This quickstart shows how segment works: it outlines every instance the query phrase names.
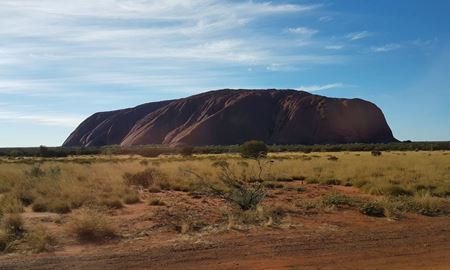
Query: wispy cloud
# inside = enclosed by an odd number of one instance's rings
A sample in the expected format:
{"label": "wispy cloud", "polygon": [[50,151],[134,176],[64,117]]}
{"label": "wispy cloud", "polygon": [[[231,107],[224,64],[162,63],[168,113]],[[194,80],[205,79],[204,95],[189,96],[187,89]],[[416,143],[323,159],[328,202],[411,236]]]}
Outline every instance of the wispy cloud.
{"label": "wispy cloud", "polygon": [[318,31],[318,30],[313,29],[305,27],[298,27],[294,28],[288,28],[287,31],[291,33],[296,34],[307,36],[311,36],[319,32]]}
{"label": "wispy cloud", "polygon": [[13,111],[6,111],[0,110],[0,121],[7,121],[16,123],[17,122],[25,122],[33,124],[39,124],[55,126],[71,127],[75,127],[81,123],[85,116],[78,116],[61,114],[60,112],[46,113],[48,114],[34,113],[28,112],[28,113]]}
{"label": "wispy cloud", "polygon": [[333,20],[333,17],[329,16],[321,16],[320,18],[319,16],[319,21],[322,22],[329,22]]}
{"label": "wispy cloud", "polygon": [[[74,3],[67,0],[2,0],[0,4],[0,33],[2,40],[0,47],[0,71],[6,70],[14,76],[7,76],[5,72],[0,72],[0,94],[48,95],[61,93],[66,97],[69,88],[74,90],[71,95],[82,92],[91,92],[102,79],[101,85],[121,85],[168,88],[183,85],[194,88],[204,86],[198,83],[203,80],[206,68],[222,72],[221,76],[237,77],[228,70],[255,66],[282,71],[293,70],[298,66],[332,64],[340,62],[346,57],[317,51],[317,44],[322,41],[313,39],[318,30],[305,27],[290,28],[291,35],[279,35],[287,27],[281,24],[279,29],[254,29],[257,22],[293,14],[302,14],[319,10],[324,6],[320,4],[287,4],[276,2],[200,0],[170,0],[166,1],[148,0],[109,0],[93,1],[81,0]],[[121,74],[116,76],[104,76],[104,74]],[[281,67],[273,67],[273,62]],[[28,70],[38,70],[39,74]],[[192,78],[203,78],[196,81]]]}
{"label": "wispy cloud", "polygon": [[326,44],[325,49],[330,50],[340,50],[344,48],[344,45],[327,45]]}
{"label": "wispy cloud", "polygon": [[371,51],[376,52],[387,52],[395,50],[402,48],[402,44],[392,43],[390,44],[386,44],[382,46],[377,46],[371,47]]}
{"label": "wispy cloud", "polygon": [[371,34],[371,33],[367,31],[362,31],[360,32],[356,32],[350,33],[346,35],[347,39],[354,41],[364,39],[372,35]]}
{"label": "wispy cloud", "polygon": [[336,83],[326,84],[320,85],[316,85],[302,86],[297,89],[310,92],[325,90],[336,88],[343,88],[345,85],[342,83],[338,82]]}

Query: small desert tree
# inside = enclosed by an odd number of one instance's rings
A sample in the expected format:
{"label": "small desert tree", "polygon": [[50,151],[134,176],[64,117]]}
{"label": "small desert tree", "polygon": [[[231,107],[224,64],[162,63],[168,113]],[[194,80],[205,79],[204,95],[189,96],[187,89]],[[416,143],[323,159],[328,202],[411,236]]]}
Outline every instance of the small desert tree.
{"label": "small desert tree", "polygon": [[261,180],[261,177],[264,167],[263,159],[267,157],[268,149],[267,145],[262,141],[252,140],[253,141],[248,141],[246,142],[241,146],[240,153],[243,158],[248,158],[253,159],[257,162],[259,170],[258,176],[258,180]]}
{"label": "small desert tree", "polygon": [[241,146],[240,153],[242,157],[247,158],[256,159],[263,158],[267,156],[268,148],[264,142],[262,141],[252,140],[246,142]]}
{"label": "small desert tree", "polygon": [[181,169],[186,173],[197,178],[198,184],[207,191],[217,195],[222,196],[234,206],[243,211],[252,210],[256,209],[258,205],[262,202],[266,195],[266,191],[262,182],[254,182],[248,181],[244,171],[242,171],[242,164],[239,168],[233,167],[225,160],[221,160],[214,162],[213,166],[219,169],[218,177],[223,185],[218,186],[214,184],[209,180],[207,175],[201,175],[192,170],[186,169]]}
{"label": "small desert tree", "polygon": [[234,204],[244,211],[255,209],[263,200],[266,196],[266,192],[264,186],[261,182],[250,182],[237,175],[229,166],[228,162],[224,161],[225,162],[216,163],[218,167],[222,169],[219,175],[220,180],[225,184],[228,189],[225,195],[226,199],[227,199]]}

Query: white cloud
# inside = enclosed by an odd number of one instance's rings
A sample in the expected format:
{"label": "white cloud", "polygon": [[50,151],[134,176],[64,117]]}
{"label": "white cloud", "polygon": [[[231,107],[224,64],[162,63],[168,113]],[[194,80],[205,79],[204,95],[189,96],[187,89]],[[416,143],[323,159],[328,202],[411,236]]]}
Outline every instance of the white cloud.
{"label": "white cloud", "polygon": [[[227,2],[216,0],[171,0],[167,1],[147,0],[101,0],[97,1],[81,0],[75,2],[66,0],[24,0],[20,1],[4,0],[0,2],[0,34],[6,45],[0,47],[0,66],[11,64],[13,60],[18,65],[26,66],[34,64],[42,68],[66,61],[72,62],[88,59],[88,63],[107,59],[111,61],[127,58],[154,60],[155,64],[164,68],[163,60],[177,60],[176,64],[188,65],[187,61],[212,61],[226,64],[230,63],[267,65],[283,55],[277,50],[278,46],[285,46],[290,42],[277,43],[271,42],[273,37],[269,34],[263,34],[256,31],[248,31],[248,24],[253,21],[286,14],[307,12],[320,8],[320,5],[280,4],[279,3],[246,1],[242,2]],[[295,33],[309,35],[315,34],[317,30],[299,27],[291,30]],[[293,40],[291,46],[297,46]]]}
{"label": "white cloud", "polygon": [[78,116],[61,114],[60,112],[47,113],[41,114],[43,113],[38,113],[28,112],[28,113],[12,111],[6,111],[0,110],[0,121],[21,122],[25,122],[34,124],[38,123],[39,124],[55,126],[71,127],[75,127],[81,123],[85,116]]}
{"label": "white cloud", "polygon": [[295,28],[289,28],[287,31],[291,33],[296,34],[307,36],[311,36],[319,32],[318,31],[318,30],[313,29],[305,27],[299,27]]}
{"label": "white cloud", "polygon": [[345,86],[343,83],[338,82],[336,83],[327,84],[321,85],[316,85],[302,86],[297,89],[310,92],[325,90],[337,88],[341,88]]}
{"label": "white cloud", "polygon": [[354,41],[367,38],[368,37],[372,34],[367,31],[360,31],[362,32],[358,32],[350,33],[346,36],[349,40]]}
{"label": "white cloud", "polygon": [[320,18],[319,16],[319,21],[322,22],[329,22],[333,20],[333,17],[329,16],[321,16]]}
{"label": "white cloud", "polygon": [[329,45],[325,46],[325,49],[330,50],[340,50],[344,48],[344,46],[342,45]]}
{"label": "white cloud", "polygon": [[371,50],[374,52],[387,52],[399,49],[403,46],[402,45],[394,43],[390,43],[392,44],[388,44],[381,46],[375,47],[371,47]]}
{"label": "white cloud", "polygon": [[106,93],[98,89],[113,86],[108,91],[108,98],[126,91],[165,91],[178,92],[226,84],[245,84],[245,76],[239,73],[239,68],[246,69],[251,66],[252,70],[287,71],[303,69],[307,66],[342,63],[347,57],[317,50],[324,47],[323,41],[314,37],[318,30],[305,27],[292,28],[288,30],[294,35],[280,35],[284,25],[277,30],[261,31],[255,28],[256,22],[292,14],[298,15],[319,9],[323,5],[284,4],[280,2],[199,0],[170,0],[166,1],[148,0],[80,0],[76,1],[62,0],[0,0],[0,33],[2,40],[0,47],[0,94],[36,96],[69,97],[100,97]]}

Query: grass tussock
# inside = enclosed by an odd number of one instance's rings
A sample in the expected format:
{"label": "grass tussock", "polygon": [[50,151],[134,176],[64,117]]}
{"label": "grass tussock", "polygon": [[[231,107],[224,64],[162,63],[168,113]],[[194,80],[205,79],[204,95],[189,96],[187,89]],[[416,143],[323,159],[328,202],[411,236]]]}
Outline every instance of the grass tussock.
{"label": "grass tussock", "polygon": [[35,226],[34,228],[27,232],[26,236],[25,237],[25,241],[30,250],[35,253],[45,252],[49,252],[54,250],[57,243],[57,239],[56,238],[53,234],[49,233],[47,229],[43,226]]}
{"label": "grass tussock", "polygon": [[16,241],[20,240],[23,236],[25,232],[24,223],[22,217],[18,214],[8,214],[0,217],[0,252],[6,252],[14,245]]}
{"label": "grass tussock", "polygon": [[69,232],[76,236],[77,239],[84,242],[100,242],[114,238],[116,235],[116,230],[107,217],[98,211],[93,210],[89,209],[82,209],[81,211],[72,216],[70,220],[67,225]]}

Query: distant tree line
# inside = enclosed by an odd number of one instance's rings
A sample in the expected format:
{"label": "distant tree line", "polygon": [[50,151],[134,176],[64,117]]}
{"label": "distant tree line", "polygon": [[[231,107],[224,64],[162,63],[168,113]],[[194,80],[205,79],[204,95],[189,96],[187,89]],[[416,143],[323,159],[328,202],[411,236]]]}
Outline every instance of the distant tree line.
{"label": "distant tree line", "polygon": [[[184,156],[189,156],[193,154],[209,154],[232,153],[240,153],[241,145],[221,146],[206,146],[194,147],[190,146],[176,147],[172,147],[161,145],[149,145],[141,146],[123,147],[116,145],[111,146],[97,147],[48,147],[44,146],[36,147],[14,148],[0,148],[0,156],[13,157],[60,157],[90,155],[140,155],[146,157],[156,157],[160,155],[168,155],[181,154]],[[353,151],[427,151],[450,150],[450,142],[395,142],[397,143],[375,144],[356,143],[346,144],[308,145],[268,145],[268,152],[302,152],[306,153],[315,152],[330,152]]]}

